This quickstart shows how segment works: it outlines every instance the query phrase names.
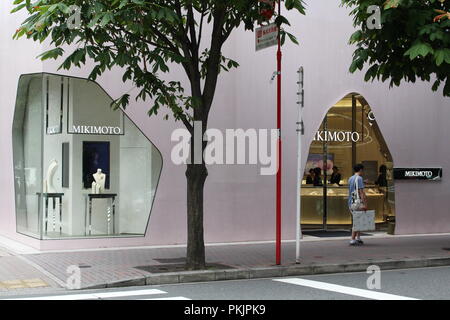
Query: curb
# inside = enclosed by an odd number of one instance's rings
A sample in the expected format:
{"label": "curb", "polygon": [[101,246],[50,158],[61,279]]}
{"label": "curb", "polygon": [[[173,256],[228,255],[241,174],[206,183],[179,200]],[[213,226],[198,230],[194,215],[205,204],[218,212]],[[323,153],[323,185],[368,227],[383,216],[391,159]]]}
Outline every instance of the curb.
{"label": "curb", "polygon": [[431,267],[450,266],[450,257],[437,257],[435,258],[396,260],[387,260],[367,261],[342,264],[321,264],[278,266],[251,268],[227,269],[223,270],[189,271],[184,272],[153,274],[146,276],[83,287],[80,289],[92,289],[113,288],[135,286],[158,285],[205,282],[235,280],[258,279],[298,276],[354,272],[365,272],[369,266],[376,265],[382,270],[388,270]]}

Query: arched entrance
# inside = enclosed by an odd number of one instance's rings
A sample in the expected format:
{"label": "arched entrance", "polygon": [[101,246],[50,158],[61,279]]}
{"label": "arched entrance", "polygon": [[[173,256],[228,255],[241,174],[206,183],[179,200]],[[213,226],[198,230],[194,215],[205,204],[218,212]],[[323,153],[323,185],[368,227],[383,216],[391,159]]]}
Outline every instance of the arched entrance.
{"label": "arched entrance", "polygon": [[365,166],[364,177],[368,199],[370,209],[376,210],[376,217],[377,229],[384,229],[389,221],[394,221],[395,211],[394,187],[392,170],[393,166],[392,157],[378,125],[375,116],[366,100],[360,94],[353,93],[346,96],[330,108],[319,128],[310,147],[309,154],[302,183],[302,229],[349,229],[351,225],[351,217],[347,206],[348,192],[348,180],[353,174],[354,164],[361,163]]}

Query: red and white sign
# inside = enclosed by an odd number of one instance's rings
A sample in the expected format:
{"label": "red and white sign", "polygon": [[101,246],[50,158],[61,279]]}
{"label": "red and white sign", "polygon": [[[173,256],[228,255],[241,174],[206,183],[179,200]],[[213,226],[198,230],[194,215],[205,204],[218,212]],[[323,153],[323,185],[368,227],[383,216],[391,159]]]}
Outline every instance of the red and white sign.
{"label": "red and white sign", "polygon": [[260,27],[256,29],[255,34],[256,51],[258,51],[272,46],[276,46],[278,43],[278,29],[277,25],[273,23],[269,25]]}

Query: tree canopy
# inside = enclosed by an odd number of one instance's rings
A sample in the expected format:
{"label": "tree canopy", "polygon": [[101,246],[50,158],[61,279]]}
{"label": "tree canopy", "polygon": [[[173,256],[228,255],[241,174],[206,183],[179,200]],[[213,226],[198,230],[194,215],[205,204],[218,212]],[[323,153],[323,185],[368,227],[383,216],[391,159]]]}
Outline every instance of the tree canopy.
{"label": "tree canopy", "polygon": [[[73,45],[74,50],[67,55],[61,67],[69,70],[72,66],[81,67],[89,57],[95,64],[89,77],[93,81],[107,70],[117,66],[124,69],[122,81],[131,80],[139,90],[138,99],[146,100],[150,98],[153,102],[148,115],[157,115],[163,105],[168,107],[175,119],[183,121],[188,129],[192,129],[192,118],[206,121],[214,95],[218,72],[226,71],[238,66],[237,62],[222,55],[222,47],[233,31],[242,25],[248,30],[253,30],[256,23],[264,23],[260,11],[270,6],[270,1],[246,0],[49,0],[15,0],[14,12],[27,9],[29,16],[15,34],[16,39],[23,36],[41,42],[50,37],[53,48],[41,54],[42,59],[59,58],[65,54],[63,47],[67,45]],[[170,81],[162,75],[170,72],[170,62],[182,65],[191,83],[191,93],[187,95],[179,80]],[[294,9],[304,14],[303,0],[284,0],[285,6],[288,10]],[[126,107],[129,103],[130,95],[126,93],[116,101],[116,106]],[[290,23],[284,16],[276,16],[276,23],[281,27]],[[202,43],[207,23],[211,41],[206,46]],[[283,30],[282,35],[283,41],[287,34],[295,42],[295,37]],[[193,115],[197,109],[198,116]]]}
{"label": "tree canopy", "polygon": [[[354,18],[354,24],[358,30],[351,36],[350,43],[357,46],[353,56],[353,62],[350,68],[351,72],[368,67],[365,77],[366,81],[377,79],[384,81],[389,79],[391,86],[398,86],[403,81],[414,82],[418,79],[433,82],[432,88],[435,92],[443,84],[443,96],[450,96],[450,1],[446,0],[342,0],[343,4],[352,8],[351,14]],[[373,18],[370,6],[380,6],[381,12],[381,29],[368,27],[367,21]]]}

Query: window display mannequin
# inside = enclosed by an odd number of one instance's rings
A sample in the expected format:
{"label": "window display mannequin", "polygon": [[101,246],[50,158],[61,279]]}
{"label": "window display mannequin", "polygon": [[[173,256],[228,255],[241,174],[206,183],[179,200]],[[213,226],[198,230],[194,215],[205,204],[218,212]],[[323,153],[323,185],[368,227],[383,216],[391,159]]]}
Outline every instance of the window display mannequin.
{"label": "window display mannequin", "polygon": [[107,175],[102,172],[102,169],[98,169],[96,173],[94,174],[93,175],[95,181],[92,184],[92,193],[95,194],[99,194],[103,192],[105,190],[106,176]]}
{"label": "window display mannequin", "polygon": [[44,181],[44,193],[56,193],[56,190],[53,183],[53,179],[55,174],[58,167],[58,163],[56,159],[52,160],[49,166],[47,171],[46,178]]}

